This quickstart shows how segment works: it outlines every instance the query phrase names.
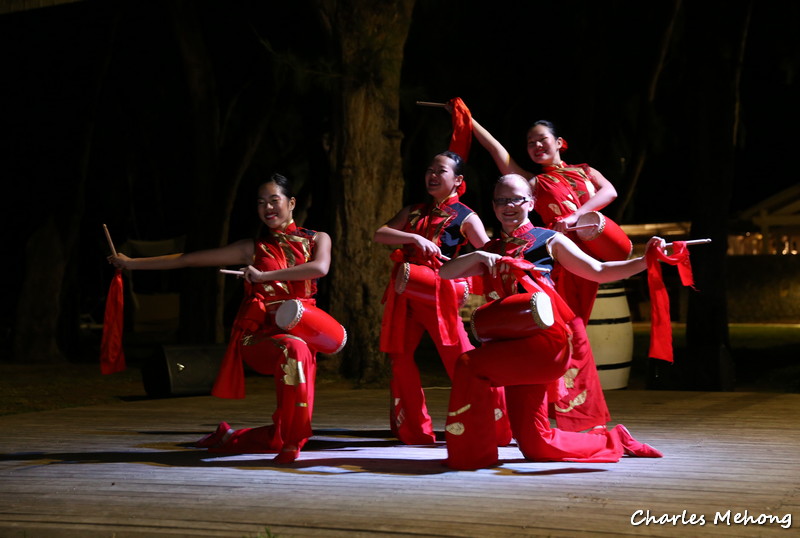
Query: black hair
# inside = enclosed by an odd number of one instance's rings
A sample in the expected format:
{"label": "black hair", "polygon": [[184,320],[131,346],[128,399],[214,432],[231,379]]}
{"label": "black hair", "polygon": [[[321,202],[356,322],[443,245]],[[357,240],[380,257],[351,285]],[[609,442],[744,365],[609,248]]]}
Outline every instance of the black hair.
{"label": "black hair", "polygon": [[261,185],[264,185],[270,183],[274,183],[280,188],[282,193],[288,198],[293,198],[294,196],[293,189],[290,180],[284,176],[278,173],[273,173],[268,180],[263,182]]}
{"label": "black hair", "polygon": [[461,156],[454,152],[450,151],[443,151],[435,156],[444,156],[450,159],[454,162],[454,171],[455,175],[462,175],[463,160]]}
{"label": "black hair", "polygon": [[529,131],[535,127],[540,125],[544,126],[549,129],[552,134],[554,138],[558,138],[559,136],[553,123],[547,120],[538,120],[530,127]]}

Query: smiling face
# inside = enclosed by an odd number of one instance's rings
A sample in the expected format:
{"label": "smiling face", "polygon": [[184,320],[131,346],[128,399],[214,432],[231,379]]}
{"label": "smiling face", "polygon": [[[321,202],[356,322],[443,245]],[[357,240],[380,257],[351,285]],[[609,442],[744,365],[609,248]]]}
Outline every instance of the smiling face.
{"label": "smiling face", "polygon": [[425,178],[427,192],[438,202],[443,200],[453,193],[463,180],[463,176],[455,173],[456,162],[444,155],[436,155],[426,171]]}
{"label": "smiling face", "polygon": [[268,182],[261,185],[258,191],[257,205],[259,217],[263,223],[273,230],[284,230],[292,220],[292,213],[295,206],[295,199],[287,197],[282,188],[276,182]]}
{"label": "smiling face", "polygon": [[528,131],[527,140],[527,150],[530,158],[539,165],[557,164],[561,163],[560,150],[563,142],[561,137],[556,138],[548,127],[540,124],[535,126]]}
{"label": "smiling face", "polygon": [[510,233],[528,220],[528,214],[533,208],[533,200],[530,185],[526,179],[516,174],[509,174],[502,177],[495,186],[493,204],[495,214],[506,233]]}

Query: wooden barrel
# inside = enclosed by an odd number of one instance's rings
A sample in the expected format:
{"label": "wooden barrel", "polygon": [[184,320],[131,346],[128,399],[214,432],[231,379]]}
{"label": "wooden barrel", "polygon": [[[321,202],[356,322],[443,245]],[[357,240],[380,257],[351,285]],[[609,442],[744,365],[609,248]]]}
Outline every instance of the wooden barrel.
{"label": "wooden barrel", "polygon": [[625,388],[628,384],[633,354],[633,330],[630,312],[623,282],[617,281],[600,285],[587,327],[587,332],[595,360],[602,387],[605,390]]}

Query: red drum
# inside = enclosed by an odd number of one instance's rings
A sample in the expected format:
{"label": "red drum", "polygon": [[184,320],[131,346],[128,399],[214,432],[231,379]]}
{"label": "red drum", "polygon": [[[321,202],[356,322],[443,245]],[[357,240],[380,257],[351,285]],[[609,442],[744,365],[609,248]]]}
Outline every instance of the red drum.
{"label": "red drum", "polygon": [[479,307],[473,311],[470,324],[473,336],[480,342],[496,340],[505,340],[525,338],[533,335],[542,329],[546,329],[553,326],[555,322],[553,309],[550,297],[543,291],[517,294],[489,302]]}
{"label": "red drum", "polygon": [[283,301],[276,313],[276,324],[291,335],[301,338],[312,348],[323,353],[330,354],[337,353],[345,346],[347,339],[347,333],[343,326],[331,316],[321,309],[296,299]]}
{"label": "red drum", "polygon": [[632,242],[622,229],[612,220],[597,211],[593,211],[582,215],[578,218],[576,226],[596,225],[590,227],[578,229],[576,233],[581,245],[589,254],[602,261],[623,261],[629,258],[633,249]]}
{"label": "red drum", "polygon": [[[430,304],[435,304],[435,290],[437,273],[429,267],[405,262],[400,265],[398,273],[395,278],[395,290],[398,295],[402,295],[407,298]],[[465,303],[470,291],[467,279],[453,279],[459,299],[459,307]]]}

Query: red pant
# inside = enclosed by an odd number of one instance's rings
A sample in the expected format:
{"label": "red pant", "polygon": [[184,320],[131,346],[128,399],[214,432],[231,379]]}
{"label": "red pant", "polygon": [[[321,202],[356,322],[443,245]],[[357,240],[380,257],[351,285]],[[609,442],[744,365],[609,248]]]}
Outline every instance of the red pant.
{"label": "red pant", "polygon": [[589,340],[587,335],[585,321],[577,317],[568,324],[573,333],[572,345],[572,351],[564,378],[567,395],[557,401],[551,402],[550,409],[550,416],[556,419],[556,423],[559,429],[575,432],[606,424],[611,418],[606,402]]}
{"label": "red pant", "polygon": [[505,386],[507,408],[513,434],[524,456],[533,461],[568,461],[601,462],[617,461],[624,451],[615,431],[598,434],[565,432],[550,428],[547,412],[546,389],[548,383],[564,374],[569,354],[568,331],[554,327],[524,339],[490,342],[462,356],[457,363],[450,400],[446,431],[448,456],[447,465],[455,469],[475,469],[494,465],[498,460],[497,444],[494,435],[491,386]]}
{"label": "red pant", "polygon": [[210,450],[217,452],[238,453],[263,453],[278,452],[285,446],[296,446],[299,451],[312,434],[312,421],[316,367],[316,357],[303,340],[290,335],[275,335],[243,353],[243,357],[248,366],[265,375],[275,375],[277,407],[272,417],[273,425],[236,430],[223,445]]}
{"label": "red pant", "polygon": [[[393,434],[404,444],[430,444],[435,442],[435,436],[431,419],[427,408],[418,368],[414,358],[414,353],[425,331],[431,336],[450,379],[453,379],[456,361],[464,352],[474,349],[462,324],[458,326],[458,345],[445,346],[441,340],[438,328],[439,321],[434,306],[409,299],[405,324],[406,331],[404,341],[405,345],[403,353],[389,353],[392,369],[390,416],[390,424]],[[497,442],[503,447],[511,442],[511,431],[505,411],[505,400],[502,387],[491,391],[493,419],[492,423],[497,430],[496,435]]]}
{"label": "red pant", "polygon": [[573,350],[565,377],[565,384],[569,394],[555,402],[551,402],[550,417],[555,418],[558,428],[570,431],[579,431],[605,424],[611,419],[602,389],[595,361],[586,331],[586,327],[592,311],[599,285],[595,282],[584,279],[565,270],[558,265],[554,275],[557,291],[577,316],[569,325],[573,333]]}

